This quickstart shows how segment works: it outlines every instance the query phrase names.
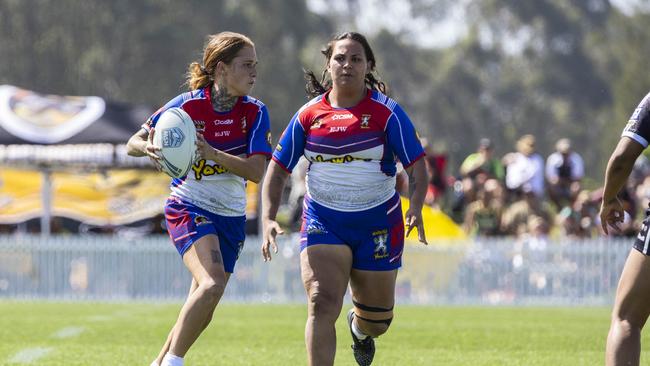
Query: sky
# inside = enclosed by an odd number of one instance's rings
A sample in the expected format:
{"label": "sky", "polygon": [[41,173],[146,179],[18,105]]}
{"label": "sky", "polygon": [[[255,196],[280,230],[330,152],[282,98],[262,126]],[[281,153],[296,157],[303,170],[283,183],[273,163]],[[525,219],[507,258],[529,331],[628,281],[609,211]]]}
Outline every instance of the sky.
{"label": "sky", "polygon": [[[410,15],[410,2],[397,0],[390,1],[374,0],[358,0],[363,11],[361,15],[357,17],[354,24],[361,33],[372,35],[377,29],[377,20],[381,19],[381,26],[392,32],[404,32],[408,34],[413,42],[425,48],[443,48],[454,44],[464,33],[464,6],[469,0],[458,0],[450,12],[445,18],[438,21],[431,21],[423,18],[413,19]],[[347,12],[345,0],[308,0],[309,9],[320,14],[325,14],[332,10],[339,15]],[[613,6],[617,7],[624,13],[629,15],[635,7],[644,3],[646,7],[650,8],[650,0],[610,0]]]}

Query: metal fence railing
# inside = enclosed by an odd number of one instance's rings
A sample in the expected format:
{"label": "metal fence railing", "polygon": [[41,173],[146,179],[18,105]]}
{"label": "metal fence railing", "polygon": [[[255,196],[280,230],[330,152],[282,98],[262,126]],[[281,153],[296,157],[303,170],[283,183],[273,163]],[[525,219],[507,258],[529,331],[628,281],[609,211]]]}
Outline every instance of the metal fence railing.
{"label": "metal fence railing", "polygon": [[[434,304],[586,305],[610,304],[613,299],[619,275],[631,247],[630,240],[603,238],[584,240],[508,239],[475,239],[471,241],[434,243],[426,247],[419,244],[407,244],[396,288],[398,303]],[[188,292],[190,277],[166,235],[133,239],[116,236],[13,236],[0,236],[0,299],[100,300],[105,301],[182,299]],[[270,263],[264,263],[259,250],[259,238],[248,238],[226,292],[225,301],[250,302],[304,302],[305,295],[300,278],[299,250],[295,237],[280,237],[280,251]]]}

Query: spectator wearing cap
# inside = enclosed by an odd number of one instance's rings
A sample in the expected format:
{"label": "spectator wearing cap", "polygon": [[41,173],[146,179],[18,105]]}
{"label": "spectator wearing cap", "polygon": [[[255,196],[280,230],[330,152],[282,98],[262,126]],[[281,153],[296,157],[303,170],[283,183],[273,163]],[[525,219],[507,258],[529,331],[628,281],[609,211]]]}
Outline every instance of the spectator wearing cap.
{"label": "spectator wearing cap", "polygon": [[571,148],[571,141],[567,138],[563,138],[558,140],[555,146],[555,152],[547,157],[545,171],[549,197],[557,209],[571,205],[574,200],[581,189],[581,181],[584,175],[584,165],[582,157]]}
{"label": "spectator wearing cap", "polygon": [[505,179],[507,189],[513,192],[522,192],[524,186],[538,198],[544,197],[544,160],[542,156],[535,151],[535,136],[528,134],[523,136],[516,142],[516,152],[507,154],[503,159],[506,170],[506,175]]}
{"label": "spectator wearing cap", "polygon": [[498,180],[503,180],[505,174],[503,166],[499,159],[493,157],[493,143],[487,138],[482,138],[479,143],[477,152],[471,154],[462,162],[460,169],[461,176],[464,177],[474,178],[481,174],[486,174],[486,179],[490,178],[494,178]]}

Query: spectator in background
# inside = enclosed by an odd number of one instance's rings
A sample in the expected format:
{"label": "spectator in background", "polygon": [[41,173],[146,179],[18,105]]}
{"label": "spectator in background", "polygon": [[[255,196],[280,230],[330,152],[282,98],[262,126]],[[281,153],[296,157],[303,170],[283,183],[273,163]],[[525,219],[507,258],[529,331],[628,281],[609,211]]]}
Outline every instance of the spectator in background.
{"label": "spectator in background", "polygon": [[[523,197],[507,208],[503,214],[502,223],[502,232],[508,235],[513,235],[520,236],[529,233],[530,228],[529,219],[533,216],[537,216],[544,220],[543,227],[550,228],[552,216],[548,204],[537,196],[530,185],[526,184],[522,188]],[[541,227],[537,221],[535,228]]]}
{"label": "spectator in background", "polygon": [[648,176],[650,176],[650,159],[643,154],[641,154],[636,160],[633,167],[632,171],[628,179],[628,185],[635,187],[641,184],[644,179]]}
{"label": "spectator in background", "polygon": [[443,152],[436,152],[426,138],[419,138],[425,152],[425,161],[429,180],[428,183],[427,195],[425,197],[425,204],[435,207],[439,207],[446,190],[447,186],[445,171],[447,163],[447,154]]}
{"label": "spectator in background", "polygon": [[[636,197],[636,201],[639,207],[650,207],[650,174],[643,179],[642,183],[635,187]],[[632,217],[636,217],[633,214]]]}
{"label": "spectator in background", "polygon": [[469,204],[467,208],[464,224],[466,232],[471,235],[478,236],[496,236],[501,234],[500,228],[503,205],[501,198],[501,193],[502,187],[500,182],[495,179],[488,179],[483,186],[478,189],[477,196],[477,200]]}
{"label": "spectator in background", "polygon": [[489,178],[494,178],[502,181],[505,175],[504,168],[500,160],[494,157],[493,156],[493,145],[490,139],[486,138],[482,138],[479,143],[477,152],[471,154],[465,158],[460,168],[460,173],[463,178],[468,177],[473,179],[482,174],[486,175]]}
{"label": "spectator in background", "polygon": [[504,164],[506,167],[506,186],[509,191],[516,193],[521,193],[522,189],[525,187],[539,199],[544,196],[544,159],[540,154],[535,152],[535,136],[528,134],[522,136],[516,143],[517,152],[507,154],[503,159]]}
{"label": "spectator in background", "polygon": [[559,210],[563,207],[568,206],[573,202],[581,188],[581,181],[584,175],[584,166],[582,157],[571,148],[571,141],[567,138],[561,138],[555,145],[556,151],[547,157],[545,173],[548,186],[548,193],[551,201]]}
{"label": "spectator in background", "polygon": [[597,201],[594,201],[590,192],[586,190],[582,190],[571,205],[564,206],[558,213],[555,220],[563,236],[579,238],[591,238],[597,226],[596,221],[598,210]]}

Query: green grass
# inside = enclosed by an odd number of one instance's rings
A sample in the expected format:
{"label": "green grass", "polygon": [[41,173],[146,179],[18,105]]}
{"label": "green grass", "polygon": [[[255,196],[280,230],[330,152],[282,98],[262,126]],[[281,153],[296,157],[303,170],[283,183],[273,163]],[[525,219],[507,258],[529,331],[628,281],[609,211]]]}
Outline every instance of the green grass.
{"label": "green grass", "polygon": [[[609,322],[609,308],[560,308],[424,307],[397,306],[395,319],[389,332],[378,339],[375,365],[572,365],[603,365],[604,344]],[[178,311],[180,304],[134,303],[130,304],[23,302],[0,302],[0,365],[15,365],[9,362],[18,352],[27,348],[47,348],[50,352],[31,364],[45,365],[148,365],[157,353]],[[306,310],[302,305],[248,305],[224,304],[216,310],[213,322],[186,356],[187,366],[212,365],[306,365],[303,332]],[[349,346],[350,339],[344,317],[345,310],[337,323],[338,341],[336,365],[355,365]],[[55,336],[62,328],[84,329],[80,334],[63,337]],[[646,334],[643,347],[650,352],[650,336]],[[650,355],[642,358],[642,364],[649,365]]]}

